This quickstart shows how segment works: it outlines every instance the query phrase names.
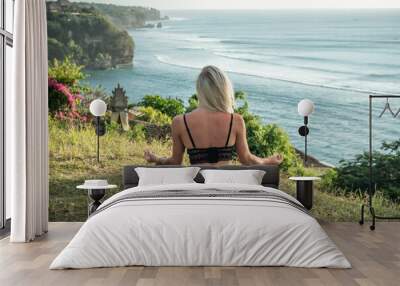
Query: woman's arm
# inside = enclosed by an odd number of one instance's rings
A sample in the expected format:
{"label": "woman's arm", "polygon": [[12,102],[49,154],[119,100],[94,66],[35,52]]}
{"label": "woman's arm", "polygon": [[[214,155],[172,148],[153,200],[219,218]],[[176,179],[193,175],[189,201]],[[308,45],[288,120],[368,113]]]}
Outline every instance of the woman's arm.
{"label": "woman's arm", "polygon": [[173,120],[171,127],[173,146],[172,155],[169,157],[160,157],[148,150],[145,151],[144,156],[147,162],[151,163],[155,163],[158,165],[181,165],[183,160],[183,156],[185,148],[181,139],[180,134],[180,121],[182,120],[181,116],[176,116]]}
{"label": "woman's arm", "polygon": [[247,141],[247,136],[245,123],[243,119],[240,115],[235,115],[235,123],[237,123],[236,144],[236,149],[240,162],[244,165],[279,165],[283,160],[283,156],[279,154],[271,156],[267,158],[261,158],[257,156],[252,154],[249,149]]}

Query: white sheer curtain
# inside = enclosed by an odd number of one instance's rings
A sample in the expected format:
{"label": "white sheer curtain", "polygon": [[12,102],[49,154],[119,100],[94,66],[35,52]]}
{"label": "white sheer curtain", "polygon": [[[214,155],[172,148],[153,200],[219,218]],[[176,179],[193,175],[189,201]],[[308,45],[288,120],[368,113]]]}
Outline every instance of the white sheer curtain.
{"label": "white sheer curtain", "polygon": [[14,71],[13,89],[14,94],[6,99],[6,170],[6,187],[11,189],[11,233],[10,242],[27,242],[47,232],[48,227],[48,113],[47,100],[48,96],[47,43],[47,29],[45,0],[17,0],[15,6]]}

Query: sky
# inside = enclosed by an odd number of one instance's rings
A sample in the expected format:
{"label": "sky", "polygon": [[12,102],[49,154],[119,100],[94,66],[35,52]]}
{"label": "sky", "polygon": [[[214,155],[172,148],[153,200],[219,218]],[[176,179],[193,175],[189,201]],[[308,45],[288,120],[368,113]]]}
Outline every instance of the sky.
{"label": "sky", "polygon": [[152,7],[163,10],[172,9],[296,9],[300,8],[304,9],[333,8],[333,9],[348,8],[400,8],[400,0],[78,0],[84,2],[111,3],[119,5],[128,5]]}

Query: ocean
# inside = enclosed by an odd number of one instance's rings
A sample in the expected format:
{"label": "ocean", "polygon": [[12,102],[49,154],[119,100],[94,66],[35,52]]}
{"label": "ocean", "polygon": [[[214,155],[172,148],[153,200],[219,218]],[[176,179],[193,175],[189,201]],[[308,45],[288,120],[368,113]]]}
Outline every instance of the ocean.
{"label": "ocean", "polygon": [[[372,93],[389,93],[400,94],[400,10],[382,10],[279,10],[247,11],[163,11],[171,19],[164,22],[162,29],[137,29],[129,30],[135,41],[135,55],[133,67],[101,71],[90,71],[88,80],[91,84],[103,86],[109,93],[119,83],[125,88],[131,101],[135,102],[147,94],[159,94],[166,97],[177,97],[186,101],[195,91],[195,81],[201,67],[210,64],[218,66],[228,72],[236,90],[247,92],[251,111],[259,115],[265,123],[277,123],[286,130],[295,146],[300,149],[304,148],[303,138],[298,135],[297,130],[304,121],[297,112],[297,103],[305,97],[315,102],[315,111],[309,118],[310,135],[308,149],[310,154],[327,163],[336,164],[342,159],[348,159],[368,149],[368,95]],[[383,140],[399,140],[400,116],[394,118],[388,113],[381,118],[377,118],[385,104],[386,100],[376,100],[373,107],[374,125],[374,145],[377,149]],[[400,108],[400,100],[393,99],[389,101],[394,112]]]}

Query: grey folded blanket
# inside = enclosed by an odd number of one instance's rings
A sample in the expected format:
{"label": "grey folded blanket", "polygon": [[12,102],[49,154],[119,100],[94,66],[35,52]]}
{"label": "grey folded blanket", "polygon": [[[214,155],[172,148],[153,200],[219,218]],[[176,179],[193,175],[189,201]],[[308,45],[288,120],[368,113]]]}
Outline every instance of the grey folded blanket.
{"label": "grey folded blanket", "polygon": [[195,190],[191,191],[187,190],[176,190],[154,191],[141,191],[128,193],[119,197],[116,199],[100,206],[98,210],[91,214],[91,217],[110,208],[111,207],[124,202],[131,201],[139,201],[159,199],[189,200],[194,198],[199,199],[204,199],[208,200],[214,198],[247,199],[245,200],[254,199],[268,201],[289,205],[304,213],[309,214],[308,210],[298,202],[281,195],[274,193],[270,193],[266,191],[254,190],[229,191],[210,188],[211,189]]}

